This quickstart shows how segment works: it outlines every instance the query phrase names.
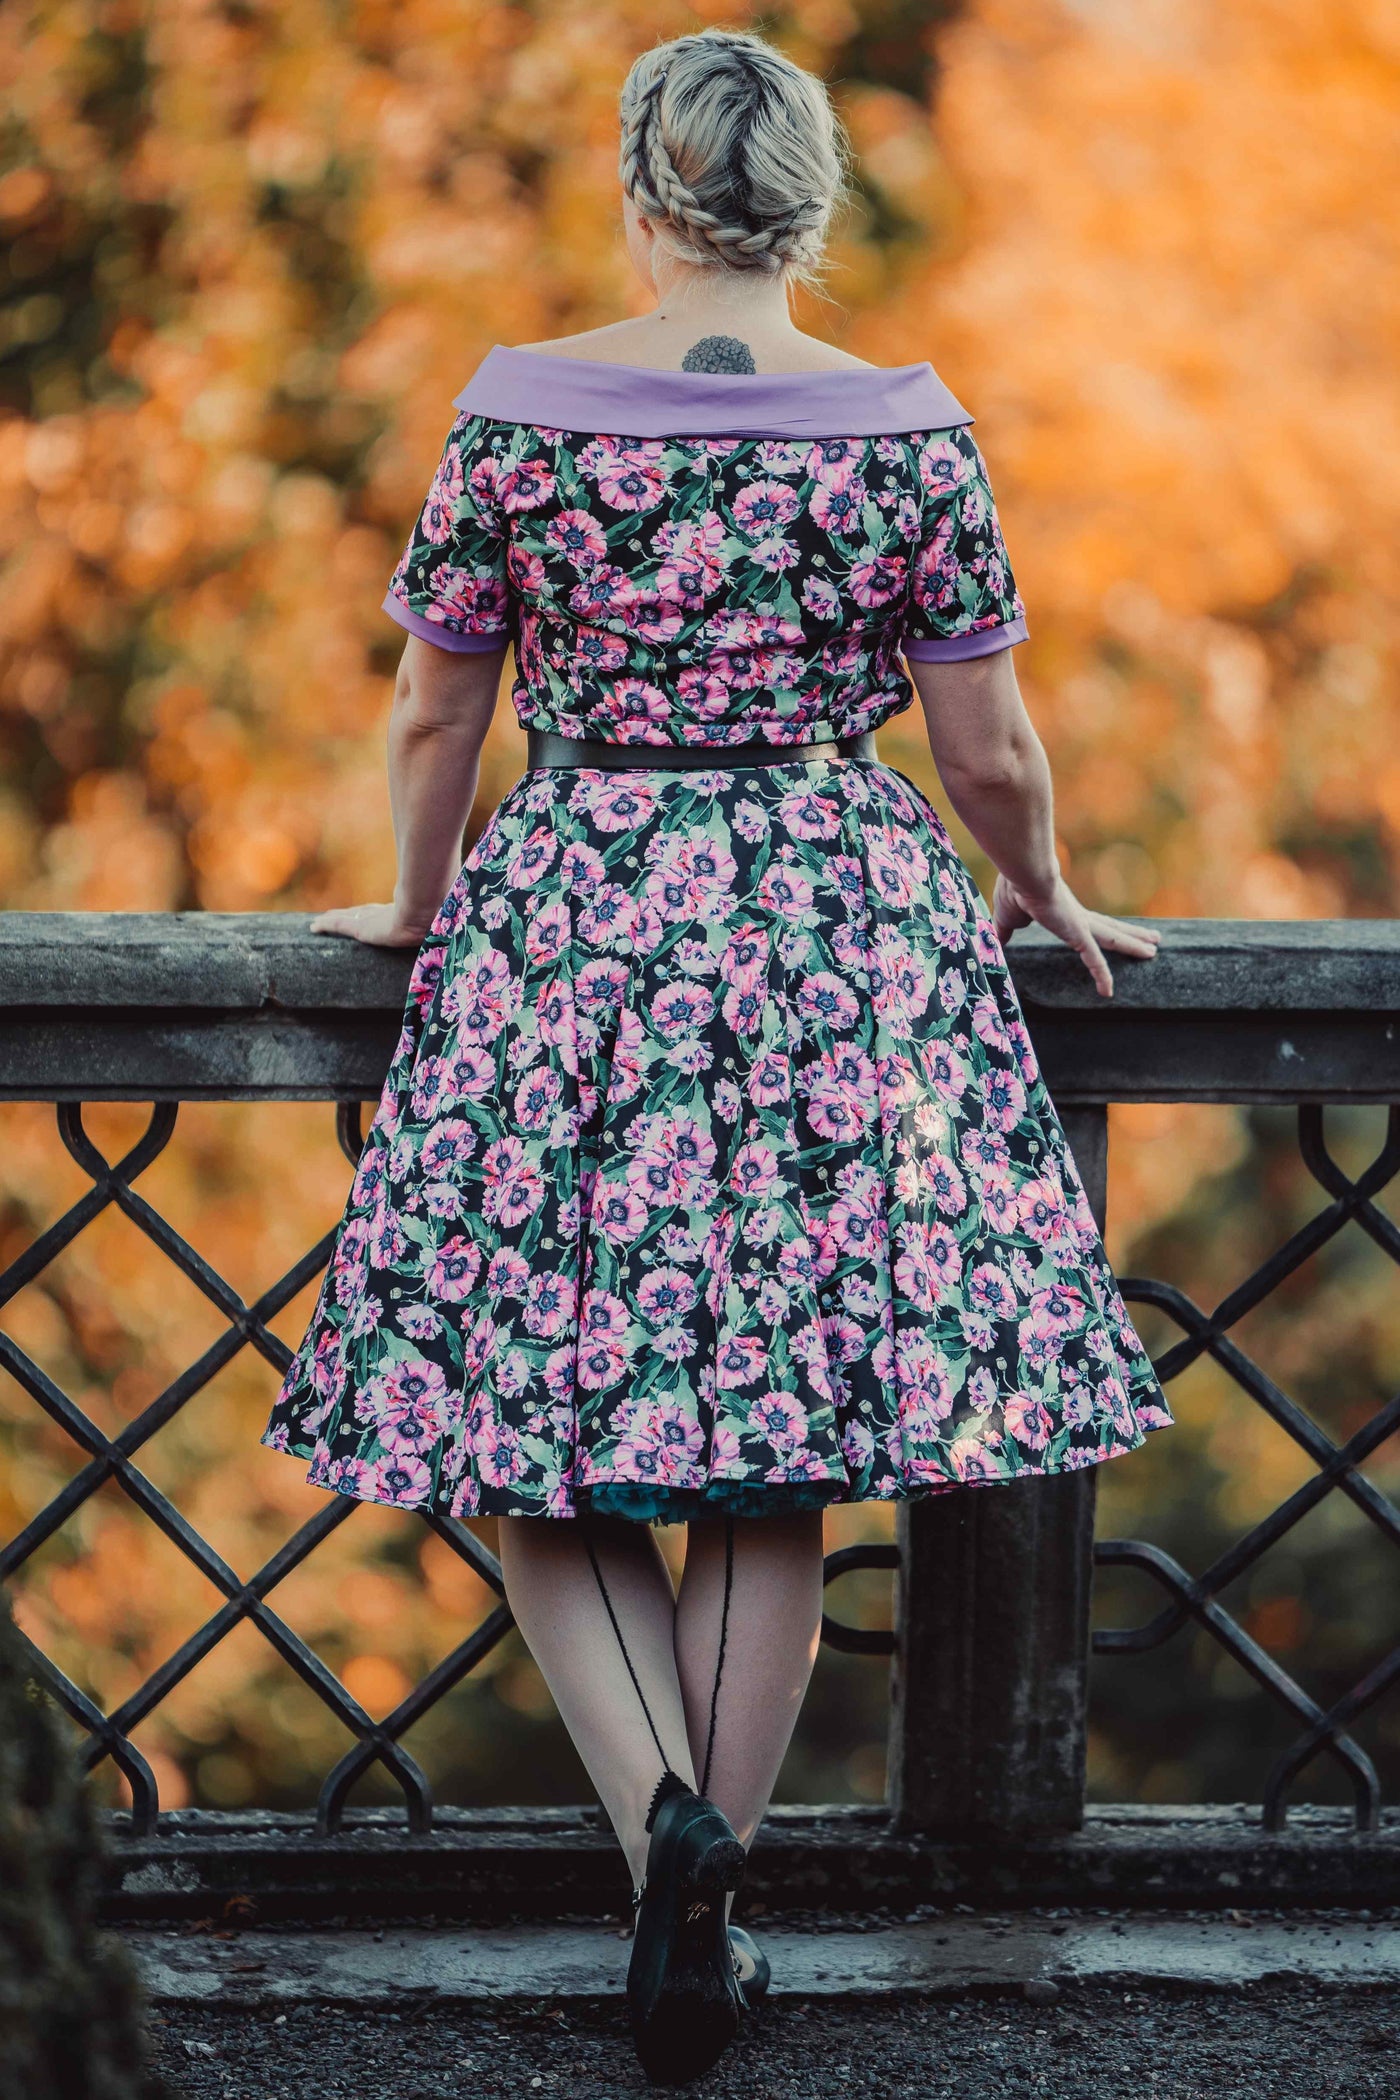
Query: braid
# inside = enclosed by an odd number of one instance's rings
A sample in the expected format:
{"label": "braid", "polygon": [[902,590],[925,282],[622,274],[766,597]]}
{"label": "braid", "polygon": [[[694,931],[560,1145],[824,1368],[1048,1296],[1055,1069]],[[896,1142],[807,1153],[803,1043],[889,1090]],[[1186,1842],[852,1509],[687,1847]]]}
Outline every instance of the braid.
{"label": "braid", "polygon": [[646,165],[651,158],[650,133],[654,128],[658,130],[657,110],[666,79],[665,68],[660,68],[649,82],[636,89],[622,111],[619,173],[625,192],[649,215],[666,216],[660,201],[651,185]]}
{"label": "braid", "polygon": [[733,267],[773,268],[804,260],[820,246],[820,229],[830,206],[817,197],[803,197],[761,217],[745,208],[743,200],[748,187],[747,153],[757,118],[768,114],[776,83],[768,75],[775,64],[787,65],[753,39],[732,39],[719,32],[702,32],[696,37],[677,39],[667,54],[705,46],[712,80],[718,72],[746,92],[723,173],[723,212],[708,208],[678,170],[666,138],[662,110],[670,65],[661,61],[647,77],[636,67],[624,91],[619,162],[621,185],[640,211],[674,229],[693,248]]}

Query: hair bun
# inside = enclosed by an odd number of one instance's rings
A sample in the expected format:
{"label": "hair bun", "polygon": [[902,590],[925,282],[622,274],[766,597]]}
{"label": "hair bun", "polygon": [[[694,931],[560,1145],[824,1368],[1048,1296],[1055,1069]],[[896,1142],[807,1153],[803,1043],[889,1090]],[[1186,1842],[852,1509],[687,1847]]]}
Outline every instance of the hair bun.
{"label": "hair bun", "polygon": [[815,278],[833,211],[845,195],[849,149],[824,83],[755,35],[706,29],[655,47],[637,58],[622,88],[619,172],[624,190],[681,260]]}

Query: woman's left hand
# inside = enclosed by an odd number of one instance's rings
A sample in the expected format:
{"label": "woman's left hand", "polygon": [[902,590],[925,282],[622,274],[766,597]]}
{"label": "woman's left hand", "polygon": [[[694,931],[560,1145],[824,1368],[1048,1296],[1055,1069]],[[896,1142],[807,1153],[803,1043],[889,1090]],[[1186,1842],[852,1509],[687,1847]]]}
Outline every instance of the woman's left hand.
{"label": "woman's left hand", "polygon": [[395,904],[363,904],[354,907],[334,909],[320,913],[311,922],[311,932],[354,939],[366,944],[396,948],[419,947],[429,929],[427,924],[407,921]]}

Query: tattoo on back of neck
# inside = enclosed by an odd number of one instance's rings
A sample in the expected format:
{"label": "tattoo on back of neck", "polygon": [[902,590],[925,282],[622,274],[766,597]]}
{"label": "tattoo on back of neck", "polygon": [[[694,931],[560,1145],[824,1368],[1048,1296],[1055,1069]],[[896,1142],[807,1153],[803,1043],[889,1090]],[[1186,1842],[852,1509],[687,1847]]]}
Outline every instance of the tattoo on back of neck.
{"label": "tattoo on back of neck", "polygon": [[689,372],[753,374],[757,371],[754,358],[747,344],[734,336],[714,334],[699,339],[686,354],[682,363],[682,369]]}

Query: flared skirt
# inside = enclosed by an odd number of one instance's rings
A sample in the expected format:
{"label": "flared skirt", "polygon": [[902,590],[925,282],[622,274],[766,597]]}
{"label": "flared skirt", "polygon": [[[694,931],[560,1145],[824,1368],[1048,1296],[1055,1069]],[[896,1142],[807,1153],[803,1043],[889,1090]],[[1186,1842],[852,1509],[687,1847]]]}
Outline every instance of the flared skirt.
{"label": "flared skirt", "polygon": [[262,1441],[309,1462],[309,1481],[361,1499],[449,1513],[568,1516],[585,1509],[662,1521],[906,1497],[1083,1467],[1132,1450],[1173,1417],[1122,1298],[1035,1054],[989,913],[934,808],[911,781],[884,762],[800,762],[701,772],[546,770],[527,773],[494,810],[418,953],[401,1032],[308,1329],[279,1391]]}

